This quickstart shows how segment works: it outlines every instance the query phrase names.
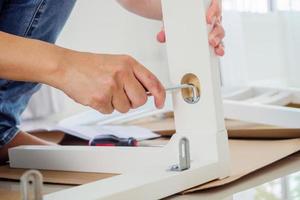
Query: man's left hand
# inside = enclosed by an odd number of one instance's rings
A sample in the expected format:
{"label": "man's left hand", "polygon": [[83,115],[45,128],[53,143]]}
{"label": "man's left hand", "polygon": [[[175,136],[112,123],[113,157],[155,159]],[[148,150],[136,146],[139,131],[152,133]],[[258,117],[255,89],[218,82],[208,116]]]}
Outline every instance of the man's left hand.
{"label": "man's left hand", "polygon": [[[225,52],[224,50],[224,46],[222,42],[222,41],[225,36],[225,32],[223,27],[221,23],[222,18],[221,13],[221,8],[219,4],[218,0],[212,0],[211,4],[207,11],[206,18],[207,24],[211,25],[212,26],[212,30],[209,34],[208,39],[209,37],[209,44],[215,49],[215,53],[219,56],[223,56]],[[162,29],[157,35],[157,40],[162,43],[166,42],[166,38],[165,34],[164,29],[163,27]]]}

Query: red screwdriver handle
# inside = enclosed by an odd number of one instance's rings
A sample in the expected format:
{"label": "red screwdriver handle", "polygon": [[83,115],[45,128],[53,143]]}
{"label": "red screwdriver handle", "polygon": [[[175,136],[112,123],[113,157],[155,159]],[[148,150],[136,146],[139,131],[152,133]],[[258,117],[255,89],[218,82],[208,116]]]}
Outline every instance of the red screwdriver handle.
{"label": "red screwdriver handle", "polygon": [[89,145],[92,146],[137,146],[138,144],[137,140],[136,139],[131,137],[129,138],[120,138],[113,135],[100,135],[90,140]]}

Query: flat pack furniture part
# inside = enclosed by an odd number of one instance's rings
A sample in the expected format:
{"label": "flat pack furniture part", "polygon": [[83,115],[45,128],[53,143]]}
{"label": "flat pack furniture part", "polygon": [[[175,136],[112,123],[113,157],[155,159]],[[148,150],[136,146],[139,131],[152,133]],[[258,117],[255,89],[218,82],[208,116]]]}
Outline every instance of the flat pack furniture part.
{"label": "flat pack furniture part", "polygon": [[95,199],[159,199],[216,179],[227,177],[229,173],[229,151],[227,134],[224,121],[221,95],[220,80],[218,69],[218,60],[213,51],[209,46],[208,39],[209,28],[206,24],[205,12],[211,1],[197,0],[164,0],[162,2],[166,35],[168,39],[167,48],[171,80],[173,85],[184,84],[192,84],[197,87],[197,95],[201,96],[198,102],[188,103],[185,99],[191,94],[186,89],[173,94],[173,100],[175,116],[176,133],[165,147],[97,147],[55,146],[51,147],[33,146],[17,147],[9,150],[10,166],[14,168],[28,168],[72,171],[91,172],[102,172],[117,173],[121,175],[50,194],[43,196],[47,200],[63,200],[67,199],[78,200],[84,199],[88,200]]}
{"label": "flat pack furniture part", "polygon": [[292,88],[277,88],[257,87],[251,87],[245,88],[223,95],[224,99],[224,112],[225,118],[254,123],[261,124],[272,125],[285,128],[289,128],[300,129],[300,89]]}

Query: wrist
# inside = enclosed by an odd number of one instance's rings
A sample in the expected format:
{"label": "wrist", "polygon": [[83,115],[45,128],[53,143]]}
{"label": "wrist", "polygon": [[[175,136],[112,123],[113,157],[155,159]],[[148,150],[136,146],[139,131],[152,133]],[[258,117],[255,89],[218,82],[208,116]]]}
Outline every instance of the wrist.
{"label": "wrist", "polygon": [[50,63],[46,73],[44,73],[44,77],[41,78],[43,79],[41,82],[56,88],[60,89],[60,85],[64,84],[63,82],[65,75],[66,77],[66,72],[68,69],[72,64],[73,63],[69,62],[75,58],[72,59],[74,52],[74,51],[67,49],[58,47],[56,50],[55,57],[51,63]]}

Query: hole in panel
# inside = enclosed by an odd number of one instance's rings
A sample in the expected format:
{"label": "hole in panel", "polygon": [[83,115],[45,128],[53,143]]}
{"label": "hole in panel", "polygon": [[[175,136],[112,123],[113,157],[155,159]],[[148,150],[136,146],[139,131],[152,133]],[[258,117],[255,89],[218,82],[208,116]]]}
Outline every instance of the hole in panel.
{"label": "hole in panel", "polygon": [[200,82],[197,76],[191,73],[187,74],[182,78],[181,84],[183,85],[184,84],[193,86],[195,87],[185,88],[181,89],[183,99],[188,103],[190,104],[194,104],[198,102],[199,102],[200,98],[201,92]]}

